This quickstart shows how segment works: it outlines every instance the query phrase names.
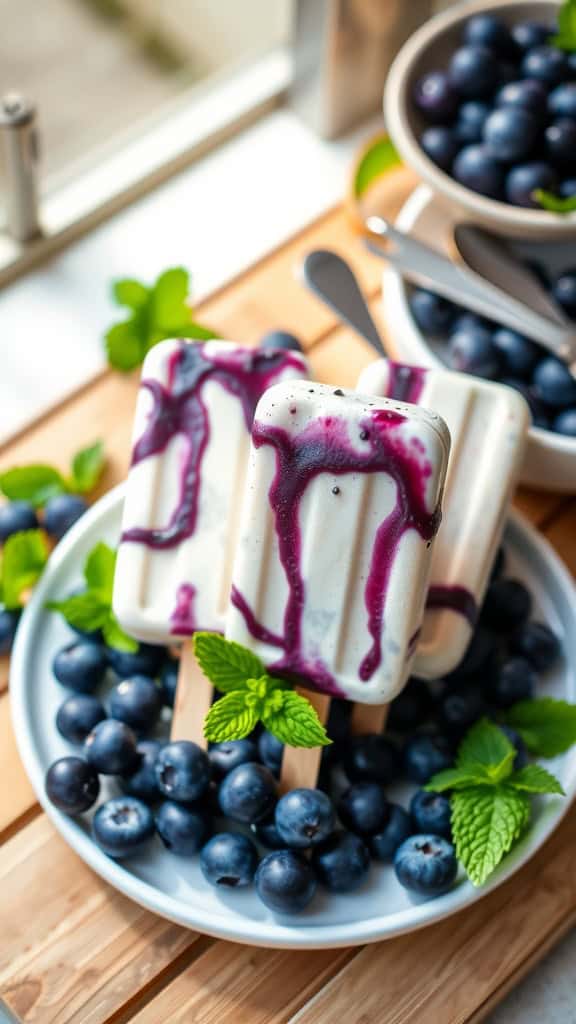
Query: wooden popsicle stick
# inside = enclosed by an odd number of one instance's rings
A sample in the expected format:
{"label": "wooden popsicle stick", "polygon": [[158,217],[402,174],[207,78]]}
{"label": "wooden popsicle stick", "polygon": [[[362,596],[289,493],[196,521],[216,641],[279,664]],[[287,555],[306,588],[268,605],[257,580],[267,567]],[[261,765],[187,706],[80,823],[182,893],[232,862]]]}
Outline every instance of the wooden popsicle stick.
{"label": "wooden popsicle stick", "polygon": [[[280,782],[280,791],[285,792],[294,788],[314,788],[317,783],[323,747],[301,748],[286,746],[283,755]],[[329,713],[331,700],[329,696],[313,691],[296,688],[296,691],[305,696],[315,709],[322,724],[326,723]]]}
{"label": "wooden popsicle stick", "polygon": [[350,730],[352,735],[360,735],[368,733],[382,733],[385,727],[390,707],[390,704],[374,705],[359,703],[354,703],[352,710],[350,722]]}
{"label": "wooden popsicle stick", "polygon": [[213,687],[200,668],[194,654],[193,644],[191,640],[183,642],[180,658],[180,663],[170,736],[172,740],[190,740],[204,748],[208,747],[204,735],[204,721],[213,700]]}

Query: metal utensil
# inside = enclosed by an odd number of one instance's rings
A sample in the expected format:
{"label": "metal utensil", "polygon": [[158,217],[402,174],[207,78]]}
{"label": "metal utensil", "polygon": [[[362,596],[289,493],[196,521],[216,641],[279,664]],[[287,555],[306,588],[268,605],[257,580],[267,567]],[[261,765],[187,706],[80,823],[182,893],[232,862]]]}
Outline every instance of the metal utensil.
{"label": "metal utensil", "polygon": [[382,339],[371,315],[357,280],[349,264],[335,252],[328,250],[315,250],[306,256],[301,267],[302,278],[307,286],[375,349],[378,355],[386,355]]}
{"label": "metal utensil", "polygon": [[366,243],[370,250],[395,266],[403,277],[420,286],[431,290],[481,315],[497,321],[523,334],[539,343],[568,365],[572,372],[576,374],[576,333],[570,323],[556,307],[536,278],[513,255],[505,246],[480,229],[468,224],[457,225],[454,234],[454,242],[457,258],[454,262],[436,249],[396,228],[380,217],[371,217],[365,222],[368,230],[386,243],[386,249],[370,240]]}

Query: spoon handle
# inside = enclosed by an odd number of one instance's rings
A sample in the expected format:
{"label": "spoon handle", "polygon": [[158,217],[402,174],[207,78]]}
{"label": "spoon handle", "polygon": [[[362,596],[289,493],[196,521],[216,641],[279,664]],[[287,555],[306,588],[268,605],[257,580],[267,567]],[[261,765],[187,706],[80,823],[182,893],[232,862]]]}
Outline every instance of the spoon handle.
{"label": "spoon handle", "polygon": [[372,346],[379,356],[386,355],[381,337],[371,315],[356,278],[349,264],[335,252],[328,250],[316,250],[306,255],[300,271],[305,284],[337,314],[339,318],[350,326]]}

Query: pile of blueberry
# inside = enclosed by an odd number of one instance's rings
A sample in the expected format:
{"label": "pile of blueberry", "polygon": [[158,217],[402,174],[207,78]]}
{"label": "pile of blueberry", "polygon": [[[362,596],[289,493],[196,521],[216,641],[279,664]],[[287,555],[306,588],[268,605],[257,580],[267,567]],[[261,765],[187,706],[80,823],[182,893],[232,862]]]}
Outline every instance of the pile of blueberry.
{"label": "pile of blueberry", "polygon": [[[450,301],[423,289],[414,289],[410,295],[411,312],[421,330],[427,335],[446,342],[445,361],[451,369],[472,374],[486,379],[497,380],[518,390],[528,402],[535,426],[571,437],[576,437],[576,380],[565,364],[534,342],[514,330],[497,324],[465,310]],[[576,268],[566,269],[550,280],[539,265],[537,271],[553,298],[569,318],[576,321]]]}
{"label": "pile of blueberry", "polygon": [[460,46],[451,56],[446,69],[430,71],[417,81],[413,94],[414,104],[428,124],[420,136],[420,145],[430,159],[462,185],[491,198],[523,207],[539,207],[533,191],[543,189],[564,198],[576,195],[576,54],[565,52],[551,44],[554,26],[524,20],[509,26],[492,13],[473,16],[465,22]]}
{"label": "pile of blueberry", "polygon": [[[417,789],[407,809],[391,798],[390,787],[403,779],[422,787],[434,773],[450,766],[463,733],[482,715],[493,715],[534,694],[539,674],[549,670],[561,654],[557,638],[546,625],[531,620],[532,598],[522,582],[502,577],[504,555],[500,554],[476,630],[463,662],[451,677],[431,684],[413,678],[391,707],[388,734],[349,735],[350,703],[333,700],[328,728],[334,744],[325,750],[317,789],[295,789],[279,797],[277,786],[283,746],[272,734],[258,729],[248,739],[214,744],[206,753],[190,741],[166,742],[165,737],[176,686],[177,664],[164,648],[141,644],[133,655],[105,647],[99,634],[81,635],[55,655],[53,669],[57,682],[70,692],[56,714],[57,731],[79,752],[58,759],[46,773],[46,793],[55,806],[72,816],[87,812],[99,800],[101,776],[115,777],[116,794],[100,803],[92,817],[92,835],[99,847],[112,858],[127,858],[154,840],[179,857],[199,856],[202,871],[209,885],[227,889],[252,885],[265,906],[279,913],[297,913],[310,904],[319,885],[332,893],[350,893],[366,883],[373,861],[392,865],[399,883],[417,896],[436,897],[452,886],[458,870],[450,829],[450,805],[446,796]],[[510,731],[520,765],[527,754],[518,736]]]}
{"label": "pile of blueberry", "polygon": [[[87,504],[79,495],[63,494],[50,499],[45,506],[41,523],[33,505],[23,500],[8,502],[0,507],[0,546],[14,534],[43,527],[54,540],[60,540],[67,531],[87,509]],[[4,609],[0,602],[0,654],[7,653],[11,650],[21,611]]]}

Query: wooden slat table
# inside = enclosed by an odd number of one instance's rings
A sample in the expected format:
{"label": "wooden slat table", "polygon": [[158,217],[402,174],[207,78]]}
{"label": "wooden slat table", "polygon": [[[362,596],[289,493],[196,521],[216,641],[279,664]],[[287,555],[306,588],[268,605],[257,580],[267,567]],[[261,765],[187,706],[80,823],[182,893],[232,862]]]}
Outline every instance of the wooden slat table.
{"label": "wooden slat table", "polygon": [[[11,730],[6,658],[0,667],[0,995],[17,1020],[39,1024],[120,1024],[129,1020],[144,1024],[282,1024],[291,1020],[303,1024],[408,1024],[448,1024],[480,1020],[576,921],[576,877],[572,864],[576,838],[576,812],[571,813],[540,853],[515,878],[467,911],[415,934],[361,949],[304,952],[252,949],[199,936],[151,915],[105,885],[65,844],[39,809],[18,757]],[[379,320],[381,263],[364,252],[341,209],[333,210],[203,304],[200,317],[227,337],[251,343],[267,330],[280,325],[302,337],[318,378],[352,386],[359,370],[372,359],[371,351],[306,292],[294,278],[294,267],[305,252],[317,246],[337,248],[352,261]],[[137,379],[106,372],[0,450],[0,467],[42,458],[66,466],[73,450],[99,436],[106,439],[109,463],[102,491],[125,477]],[[521,490],[515,503],[551,541],[572,570],[576,573],[576,500]],[[388,214],[413,184],[407,173],[395,186]]]}

